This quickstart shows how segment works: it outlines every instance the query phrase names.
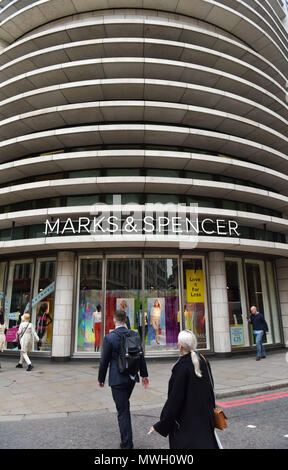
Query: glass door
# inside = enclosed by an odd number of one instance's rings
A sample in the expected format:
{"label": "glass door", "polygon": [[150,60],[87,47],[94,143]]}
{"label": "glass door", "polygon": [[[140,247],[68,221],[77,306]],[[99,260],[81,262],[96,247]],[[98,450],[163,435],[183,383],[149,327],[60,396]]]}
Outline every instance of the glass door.
{"label": "glass door", "polygon": [[[268,325],[269,329],[269,334],[263,336],[263,343],[271,343],[273,339],[271,333],[271,322],[270,305],[268,295],[267,282],[264,261],[260,260],[250,260],[246,259],[245,261],[246,279],[248,292],[249,310],[249,316],[250,314],[250,307],[255,305],[258,311],[263,314]],[[252,326],[250,326],[251,344],[255,344]]]}
{"label": "glass door", "polygon": [[16,335],[23,313],[31,313],[30,309],[31,305],[31,290],[34,267],[32,260],[30,261],[17,261],[10,263],[7,291],[7,314],[9,323],[8,325],[9,331],[8,329],[7,349],[17,349],[16,344]]}
{"label": "glass door", "polygon": [[229,312],[229,321],[231,344],[232,348],[249,346],[249,341],[248,312],[246,304],[244,282],[242,271],[242,263],[241,259],[226,258],[225,262],[226,268],[227,292]]}

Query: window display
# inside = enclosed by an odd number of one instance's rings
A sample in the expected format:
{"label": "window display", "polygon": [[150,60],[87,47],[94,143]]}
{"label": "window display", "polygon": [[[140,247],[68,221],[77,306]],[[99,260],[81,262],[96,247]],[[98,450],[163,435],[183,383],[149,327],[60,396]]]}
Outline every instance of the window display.
{"label": "window display", "polygon": [[35,326],[36,332],[39,338],[38,342],[34,344],[34,349],[40,351],[51,351],[52,343],[53,322],[55,289],[55,278],[56,260],[50,259],[46,260],[37,260],[36,267],[36,272],[34,284],[34,293],[32,301],[33,313],[32,320]]}
{"label": "window display", "polygon": [[24,261],[20,262],[10,262],[9,275],[7,289],[6,318],[6,322],[8,319],[8,330],[7,349],[13,349],[17,350],[17,341],[16,334],[21,321],[23,314],[29,312],[31,305],[30,298],[31,300],[31,286],[34,267],[32,261]]}
{"label": "window display", "polygon": [[106,291],[106,306],[105,329],[105,334],[108,334],[114,328],[113,317],[115,310],[120,309],[124,310],[126,313],[126,324],[127,328],[138,329],[139,323],[139,312],[141,308],[142,300],[142,278],[141,259],[120,259],[107,259],[107,266]]}
{"label": "window display", "polygon": [[77,350],[94,352],[100,349],[101,344],[102,312],[102,259],[80,259],[79,299],[78,302],[78,317],[77,340]]}
{"label": "window display", "polygon": [[176,349],[178,336],[180,329],[179,294],[178,289],[178,259],[154,258],[144,260],[145,272],[145,306],[147,314],[147,323],[146,350],[172,350]]}
{"label": "window display", "polygon": [[185,328],[193,331],[197,339],[197,346],[200,350],[208,347],[208,325],[206,311],[207,306],[206,295],[205,275],[201,258],[196,258],[194,259],[184,259],[183,262],[184,286],[184,308]]}

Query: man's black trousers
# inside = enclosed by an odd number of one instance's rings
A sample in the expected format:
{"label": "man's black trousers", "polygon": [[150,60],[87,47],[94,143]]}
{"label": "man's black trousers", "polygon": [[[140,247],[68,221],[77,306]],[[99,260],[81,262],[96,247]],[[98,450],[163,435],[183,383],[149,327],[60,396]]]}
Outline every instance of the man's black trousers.
{"label": "man's black trousers", "polygon": [[118,422],[120,431],[121,439],[121,447],[124,449],[133,449],[133,441],[131,420],[130,409],[130,405],[129,400],[135,385],[135,381],[130,380],[129,383],[113,386],[111,387],[112,393],[113,398],[116,406],[118,418]]}

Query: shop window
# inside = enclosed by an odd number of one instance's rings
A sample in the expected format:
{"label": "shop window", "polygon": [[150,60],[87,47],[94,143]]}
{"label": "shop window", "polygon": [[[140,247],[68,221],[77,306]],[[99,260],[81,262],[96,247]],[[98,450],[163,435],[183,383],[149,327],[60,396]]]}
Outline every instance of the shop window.
{"label": "shop window", "polygon": [[21,320],[21,316],[25,313],[30,312],[31,302],[31,294],[33,271],[33,265],[32,261],[24,261],[20,262],[12,262],[10,263],[6,302],[6,320],[8,323],[8,332],[7,349],[17,349],[16,342],[16,333]]}
{"label": "shop window", "polygon": [[3,309],[4,313],[6,309],[5,308],[5,283],[7,267],[7,262],[1,262],[0,265],[0,307]]}
{"label": "shop window", "polygon": [[114,329],[113,315],[116,310],[120,309],[125,311],[127,319],[126,325],[132,329],[138,330],[142,338],[141,321],[142,299],[142,278],[141,259],[127,259],[120,258],[118,259],[107,259],[107,266],[106,289],[106,306],[105,329],[105,334],[107,334]]}
{"label": "shop window", "polygon": [[[266,335],[263,336],[263,342],[272,343],[271,329],[270,308],[268,295],[267,282],[264,261],[260,260],[245,260],[245,264],[247,283],[248,294],[249,308],[250,313],[250,306],[256,306],[257,310],[263,314],[268,325],[270,334]],[[253,334],[252,327],[250,324],[250,329],[252,344],[255,344],[254,336]]]}
{"label": "shop window", "polygon": [[40,339],[38,343],[34,343],[34,350],[43,351],[51,351],[52,345],[52,336],[53,326],[54,308],[55,286],[55,278],[56,260],[38,260],[36,266],[36,270],[32,303],[33,311],[32,309],[33,314],[32,319],[36,331]]}
{"label": "shop window", "polygon": [[197,347],[200,349],[204,349],[209,347],[209,341],[207,307],[207,297],[205,272],[202,258],[197,258],[193,259],[183,260],[184,299],[184,314],[185,328],[193,331],[197,339]]}
{"label": "shop window", "polygon": [[277,298],[276,287],[276,283],[273,266],[272,262],[266,262],[269,296],[271,308],[272,323],[273,327],[273,332],[270,333],[271,334],[273,333],[274,339],[273,337],[274,343],[280,343],[281,341],[279,318],[280,315]]}
{"label": "shop window", "polygon": [[154,258],[152,259],[145,259],[145,308],[144,315],[146,332],[145,342],[147,351],[176,350],[181,319],[179,307],[178,274],[178,259]]}
{"label": "shop window", "polygon": [[225,266],[226,264],[227,293],[229,313],[229,323],[231,344],[232,348],[243,347],[249,345],[249,337],[247,315],[247,309],[245,299],[244,281],[241,266],[241,260],[226,259]]}
{"label": "shop window", "polygon": [[80,259],[78,311],[77,332],[77,351],[91,351],[89,352],[99,351],[101,346],[101,340],[103,320],[102,281],[102,259],[89,258],[89,259]]}

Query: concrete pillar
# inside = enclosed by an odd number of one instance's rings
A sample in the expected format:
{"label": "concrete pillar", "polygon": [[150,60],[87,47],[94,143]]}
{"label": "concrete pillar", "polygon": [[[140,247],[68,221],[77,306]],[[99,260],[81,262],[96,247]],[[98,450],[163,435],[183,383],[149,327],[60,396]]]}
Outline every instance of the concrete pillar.
{"label": "concrete pillar", "polygon": [[225,264],[224,253],[222,252],[210,252],[208,257],[209,261],[210,290],[211,296],[212,320],[213,324],[214,344],[214,351],[217,353],[225,353],[223,354],[231,353],[231,347],[229,323],[229,316],[227,292],[227,288]]}
{"label": "concrete pillar", "polygon": [[52,358],[64,359],[70,357],[71,341],[72,313],[74,278],[74,270],[75,254],[71,252],[59,252],[57,258],[56,284],[53,328],[52,353]]}
{"label": "concrete pillar", "polygon": [[278,287],[279,296],[281,312],[283,328],[284,337],[284,341],[287,348],[288,348],[288,258],[283,258],[276,260],[276,275]]}

